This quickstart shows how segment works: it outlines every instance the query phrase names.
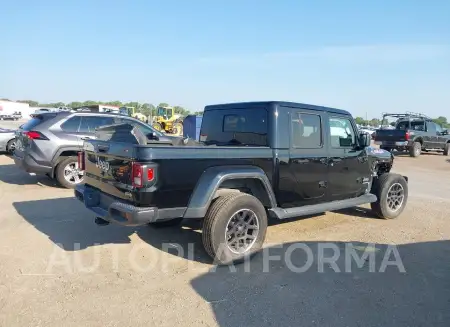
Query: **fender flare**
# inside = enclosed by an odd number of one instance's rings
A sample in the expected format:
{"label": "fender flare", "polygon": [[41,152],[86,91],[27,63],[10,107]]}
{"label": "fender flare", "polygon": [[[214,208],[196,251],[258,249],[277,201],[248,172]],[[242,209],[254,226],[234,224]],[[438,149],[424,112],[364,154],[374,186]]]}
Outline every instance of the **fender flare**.
{"label": "fender flare", "polygon": [[76,146],[63,146],[59,148],[58,148],[53,157],[51,162],[52,168],[51,176],[53,177],[54,175],[55,169],[57,165],[60,161],[60,157],[63,152],[66,151],[73,151],[77,152],[81,150],[81,148]]}
{"label": "fender flare", "polygon": [[278,207],[277,206],[276,198],[269,180],[267,176],[261,168],[254,166],[217,166],[209,168],[204,171],[196,185],[191,196],[187,209],[184,215],[185,218],[204,218],[216,192],[224,181],[232,179],[242,179],[253,178],[261,181],[269,198],[272,208]]}

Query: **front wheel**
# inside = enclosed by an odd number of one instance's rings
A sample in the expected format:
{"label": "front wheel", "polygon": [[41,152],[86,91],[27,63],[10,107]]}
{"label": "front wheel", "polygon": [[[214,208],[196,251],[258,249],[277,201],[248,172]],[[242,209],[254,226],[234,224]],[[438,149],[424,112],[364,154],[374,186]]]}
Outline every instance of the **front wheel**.
{"label": "front wheel", "polygon": [[371,193],[375,194],[378,198],[376,202],[370,204],[374,213],[381,218],[388,219],[393,219],[398,217],[403,211],[406,205],[408,197],[408,185],[404,177],[398,174],[386,173],[378,177],[374,182]]}
{"label": "front wheel", "polygon": [[76,187],[76,185],[83,183],[84,171],[80,170],[78,166],[78,157],[72,156],[61,161],[58,165],[56,169],[56,178],[59,184],[65,188],[72,189]]}
{"label": "front wheel", "polygon": [[161,124],[157,122],[156,122],[152,124],[152,126],[155,130],[159,131],[163,131],[161,130],[163,129]]}
{"label": "front wheel", "polygon": [[214,260],[216,264],[225,265],[242,262],[247,257],[253,256],[262,247],[265,237],[268,224],[266,210],[260,201],[254,196],[239,192],[237,193],[233,192],[219,197],[211,204],[205,217],[203,224],[202,239],[205,250]]}

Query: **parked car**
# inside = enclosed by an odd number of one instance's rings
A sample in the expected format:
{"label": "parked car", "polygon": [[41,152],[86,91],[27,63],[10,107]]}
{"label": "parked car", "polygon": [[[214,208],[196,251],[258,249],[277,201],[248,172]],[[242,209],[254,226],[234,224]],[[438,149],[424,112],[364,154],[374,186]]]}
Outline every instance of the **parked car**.
{"label": "parked car", "polygon": [[[150,145],[136,137],[133,142],[123,143],[119,137],[125,133],[105,131],[108,135],[84,142],[83,151],[79,153],[80,166],[86,171],[84,184],[76,185],[75,196],[97,215],[96,224],[106,225],[111,222],[129,226],[152,224],[170,225],[179,223],[183,218],[204,219],[202,235],[204,247],[209,255],[221,264],[239,261],[259,250],[264,242],[269,216],[278,219],[286,219],[370,203],[374,213],[383,218],[390,219],[398,217],[405,207],[408,195],[407,177],[390,172],[394,158],[390,152],[370,147],[370,136],[364,133],[360,134],[350,113],[344,110],[287,102],[251,102],[206,106],[199,135],[202,143],[191,146]],[[111,141],[111,135],[116,135],[117,141]]]}
{"label": "parked car", "polygon": [[15,112],[11,114],[0,114],[0,120],[18,120],[22,118],[21,112]]}
{"label": "parked car", "polygon": [[111,113],[71,112],[48,112],[34,115],[32,119],[20,127],[17,132],[17,139],[14,157],[15,164],[28,172],[39,174],[45,174],[57,180],[61,185],[67,188],[72,188],[83,181],[84,172],[78,168],[77,154],[82,147],[84,140],[95,137],[95,129],[100,126],[112,124],[116,122],[127,122],[135,124],[147,134],[154,133],[163,137],[164,135],[154,130],[151,126],[133,118]]}
{"label": "parked car", "polygon": [[411,157],[419,157],[422,151],[434,150],[442,152],[447,156],[450,150],[450,138],[448,130],[444,129],[439,125],[432,121],[432,119],[422,114],[407,113],[405,114],[391,114],[387,113],[383,115],[383,121],[389,117],[398,118],[394,129],[380,129],[376,130],[374,140],[381,148],[390,151],[394,150],[408,151]]}
{"label": "parked car", "polygon": [[15,131],[10,129],[8,129],[0,128],[0,152],[5,152],[9,154],[11,154],[14,152],[16,141],[15,135]]}

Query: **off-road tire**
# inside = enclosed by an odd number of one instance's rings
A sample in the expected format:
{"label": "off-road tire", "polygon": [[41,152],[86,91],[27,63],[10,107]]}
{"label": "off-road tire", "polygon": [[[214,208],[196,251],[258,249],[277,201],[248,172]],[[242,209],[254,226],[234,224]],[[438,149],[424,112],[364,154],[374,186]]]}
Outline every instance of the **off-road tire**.
{"label": "off-road tire", "polygon": [[422,150],[422,146],[420,142],[414,142],[414,144],[413,145],[409,147],[409,153],[411,157],[416,157],[420,156]]}
{"label": "off-road tire", "polygon": [[[246,257],[249,258],[256,254],[261,249],[264,242],[268,223],[266,211],[261,202],[253,196],[245,193],[234,192],[217,197],[209,208],[203,222],[202,239],[204,247],[209,256],[214,259],[214,263],[220,265],[227,265],[241,263]],[[259,231],[253,246],[242,254],[233,253],[226,244],[225,234],[228,223],[234,214],[241,209],[248,209],[253,211],[257,217],[259,226]]]}
{"label": "off-road tire", "polygon": [[163,131],[163,127],[161,123],[155,122],[152,125],[152,127],[156,130],[161,132]]}
{"label": "off-road tire", "polygon": [[448,142],[444,147],[443,155],[448,156],[450,152],[450,142]]}
{"label": "off-road tire", "polygon": [[158,221],[154,222],[149,224],[150,227],[157,228],[164,228],[169,227],[178,226],[182,223],[183,219],[183,218],[179,217],[181,218],[176,218],[168,220]]}
{"label": "off-road tire", "polygon": [[59,184],[65,188],[72,189],[74,189],[76,185],[78,185],[79,184],[69,183],[64,177],[64,169],[69,163],[78,161],[78,158],[74,156],[70,156],[63,160],[57,165],[55,173],[56,179]]}
{"label": "off-road tire", "polygon": [[[378,217],[386,219],[394,219],[398,217],[403,211],[406,205],[408,198],[408,186],[407,182],[404,177],[398,174],[390,173],[385,173],[380,176],[374,180],[372,187],[371,193],[376,195],[378,198],[376,202],[371,203],[371,209]],[[389,208],[387,199],[387,195],[390,187],[398,182],[403,188],[404,192],[404,196],[403,201],[401,205],[398,209],[394,211]]]}

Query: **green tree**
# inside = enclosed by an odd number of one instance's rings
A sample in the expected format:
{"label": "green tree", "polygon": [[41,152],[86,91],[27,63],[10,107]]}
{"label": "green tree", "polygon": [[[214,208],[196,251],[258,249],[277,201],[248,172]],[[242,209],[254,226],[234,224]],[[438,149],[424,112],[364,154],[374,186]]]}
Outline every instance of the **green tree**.
{"label": "green tree", "polygon": [[440,116],[440,117],[433,119],[434,122],[439,125],[446,128],[449,126],[448,122],[446,117],[442,116]]}
{"label": "green tree", "polygon": [[30,107],[38,107],[39,105],[40,104],[36,101],[32,100],[19,100],[18,102],[22,103],[26,103],[29,104]]}
{"label": "green tree", "polygon": [[192,114],[199,116],[203,116],[204,111],[196,111]]}
{"label": "green tree", "polygon": [[376,118],[372,118],[369,122],[369,125],[372,126],[379,126],[381,122],[380,120]]}
{"label": "green tree", "polygon": [[146,116],[152,115],[154,111],[156,114],[156,109],[153,104],[147,103],[145,103],[141,105],[139,109],[139,112]]}
{"label": "green tree", "polygon": [[84,104],[81,102],[75,101],[70,103],[69,102],[68,107],[73,108],[81,107]]}
{"label": "green tree", "polygon": [[180,106],[174,106],[174,112],[183,116],[185,116],[191,113],[186,109]]}
{"label": "green tree", "polygon": [[117,101],[111,101],[104,103],[107,105],[117,106],[119,107],[123,106],[123,103],[121,101],[115,100]]}
{"label": "green tree", "polygon": [[162,103],[158,104],[158,107],[167,107],[170,105],[167,103]]}
{"label": "green tree", "polygon": [[355,118],[355,120],[356,124],[360,125],[364,125],[365,121],[363,118],[358,116],[358,117]]}

